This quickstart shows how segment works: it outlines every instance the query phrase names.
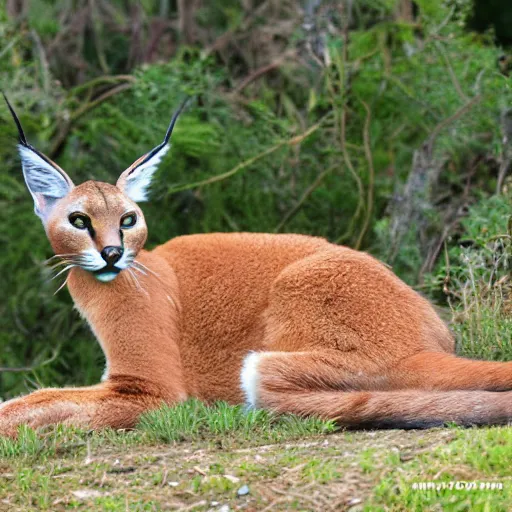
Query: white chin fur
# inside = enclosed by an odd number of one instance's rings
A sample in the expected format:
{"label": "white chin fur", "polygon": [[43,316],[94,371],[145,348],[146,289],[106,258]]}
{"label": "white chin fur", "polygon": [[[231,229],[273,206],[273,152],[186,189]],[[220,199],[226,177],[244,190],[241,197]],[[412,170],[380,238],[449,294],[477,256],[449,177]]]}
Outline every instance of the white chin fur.
{"label": "white chin fur", "polygon": [[109,282],[116,278],[119,274],[115,272],[105,272],[107,273],[95,274],[95,276],[99,281],[104,282]]}

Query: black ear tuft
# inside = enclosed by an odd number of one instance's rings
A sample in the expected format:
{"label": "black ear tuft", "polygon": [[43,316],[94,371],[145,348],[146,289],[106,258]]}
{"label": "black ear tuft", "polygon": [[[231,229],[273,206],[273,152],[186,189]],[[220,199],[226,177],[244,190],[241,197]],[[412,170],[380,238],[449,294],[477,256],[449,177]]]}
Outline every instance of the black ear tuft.
{"label": "black ear tuft", "polygon": [[165,135],[164,141],[152,150],[139,162],[137,164],[131,171],[132,172],[138,167],[149,161],[152,158],[159,152],[168,144],[172,134],[174,127],[179,116],[186,106],[190,100],[190,98],[185,98],[180,105],[173,115]]}
{"label": "black ear tuft", "polygon": [[29,147],[29,144],[28,144],[20,121],[13,108],[7,98],[4,92],[2,90],[2,94],[6,102],[18,130],[19,140],[20,144],[25,145],[23,146]]}
{"label": "black ear tuft", "polygon": [[38,151],[28,143],[20,121],[4,93],[2,93],[18,130],[19,141],[18,149],[21,159],[23,174],[26,184],[34,200],[35,212],[45,223],[48,217],[57,201],[67,195],[74,186],[71,180],[65,172],[54,162],[43,154]]}
{"label": "black ear tuft", "polygon": [[150,186],[152,178],[157,169],[158,165],[170,147],[170,140],[173,129],[180,114],[188,103],[189,99],[187,97],[180,105],[173,115],[170,123],[165,135],[164,141],[149,152],[137,160],[127,169],[122,173],[117,182],[117,186],[129,197],[136,202],[144,201],[148,199],[148,189]]}
{"label": "black ear tuft", "polygon": [[180,105],[173,115],[165,136],[163,144],[167,144],[172,134],[173,129],[178,118],[181,113],[189,102],[191,98],[185,98]]}

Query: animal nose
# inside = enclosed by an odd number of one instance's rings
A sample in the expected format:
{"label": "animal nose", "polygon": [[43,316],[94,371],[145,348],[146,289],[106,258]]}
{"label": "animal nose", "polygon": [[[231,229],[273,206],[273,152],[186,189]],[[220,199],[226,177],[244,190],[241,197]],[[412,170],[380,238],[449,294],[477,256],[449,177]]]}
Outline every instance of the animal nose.
{"label": "animal nose", "polygon": [[123,254],[123,248],[119,246],[106,246],[101,252],[101,256],[108,264],[113,265],[118,261],[119,261]]}

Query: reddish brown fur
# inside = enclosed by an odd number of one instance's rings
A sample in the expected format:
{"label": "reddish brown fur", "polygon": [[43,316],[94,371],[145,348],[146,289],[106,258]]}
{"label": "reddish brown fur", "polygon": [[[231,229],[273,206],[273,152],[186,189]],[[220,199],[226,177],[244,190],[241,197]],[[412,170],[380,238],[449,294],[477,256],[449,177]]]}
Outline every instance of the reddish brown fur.
{"label": "reddish brown fur", "polygon": [[[471,361],[455,357],[453,338],[430,304],[371,256],[316,238],[298,235],[238,234],[193,235],[176,238],[150,252],[141,249],[147,236],[141,210],[114,186],[90,181],[77,187],[57,205],[47,226],[49,239],[57,253],[86,250],[93,242],[98,250],[117,241],[120,216],[131,209],[141,217],[138,225],[124,234],[124,244],[138,253],[137,259],[154,273],[137,274],[143,292],[134,284],[126,270],[110,283],[101,283],[84,269],[72,268],[67,285],[78,309],[90,324],[103,349],[108,363],[107,381],[91,388],[46,389],[0,405],[0,433],[13,435],[18,424],[37,426],[60,421],[97,428],[105,426],[132,427],[142,411],[195,396],[206,401],[220,399],[235,403],[244,401],[239,379],[243,358],[251,351],[264,352],[258,363],[257,405],[279,411],[333,418],[346,425],[423,426],[454,420],[464,424],[495,423],[512,420],[512,392],[494,392],[512,390],[512,363]],[[89,213],[98,236],[93,241],[84,233],[70,230],[66,218],[76,208]]]}
{"label": "reddish brown fur", "polygon": [[[139,207],[124,196],[117,187],[103,182],[88,181],[72,189],[68,196],[58,203],[46,228],[49,240],[56,254],[65,254],[88,249],[92,244],[87,232],[74,229],[67,221],[68,216],[77,211],[87,212],[92,221],[96,234],[93,246],[100,251],[103,247],[111,245],[120,245],[119,224],[120,217],[129,210],[135,212],[143,220],[143,214]],[[124,243],[137,252],[143,247],[147,237],[147,231],[144,222],[124,234],[129,238]]]}

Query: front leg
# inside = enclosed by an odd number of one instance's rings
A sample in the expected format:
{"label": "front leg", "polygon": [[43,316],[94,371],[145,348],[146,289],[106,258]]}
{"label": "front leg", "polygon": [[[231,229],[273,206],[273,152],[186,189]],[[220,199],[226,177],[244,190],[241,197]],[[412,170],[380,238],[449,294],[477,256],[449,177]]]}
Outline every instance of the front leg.
{"label": "front leg", "polygon": [[156,385],[148,381],[127,376],[117,376],[97,385],[88,387],[55,389],[51,388],[36,391],[26,396],[10,400],[0,405],[0,435],[15,437],[19,425],[26,425],[33,428],[58,423],[93,429],[108,427],[117,428],[131,428],[136,424],[140,415],[147,410],[158,408],[164,402],[170,403],[176,400],[166,394]]}

